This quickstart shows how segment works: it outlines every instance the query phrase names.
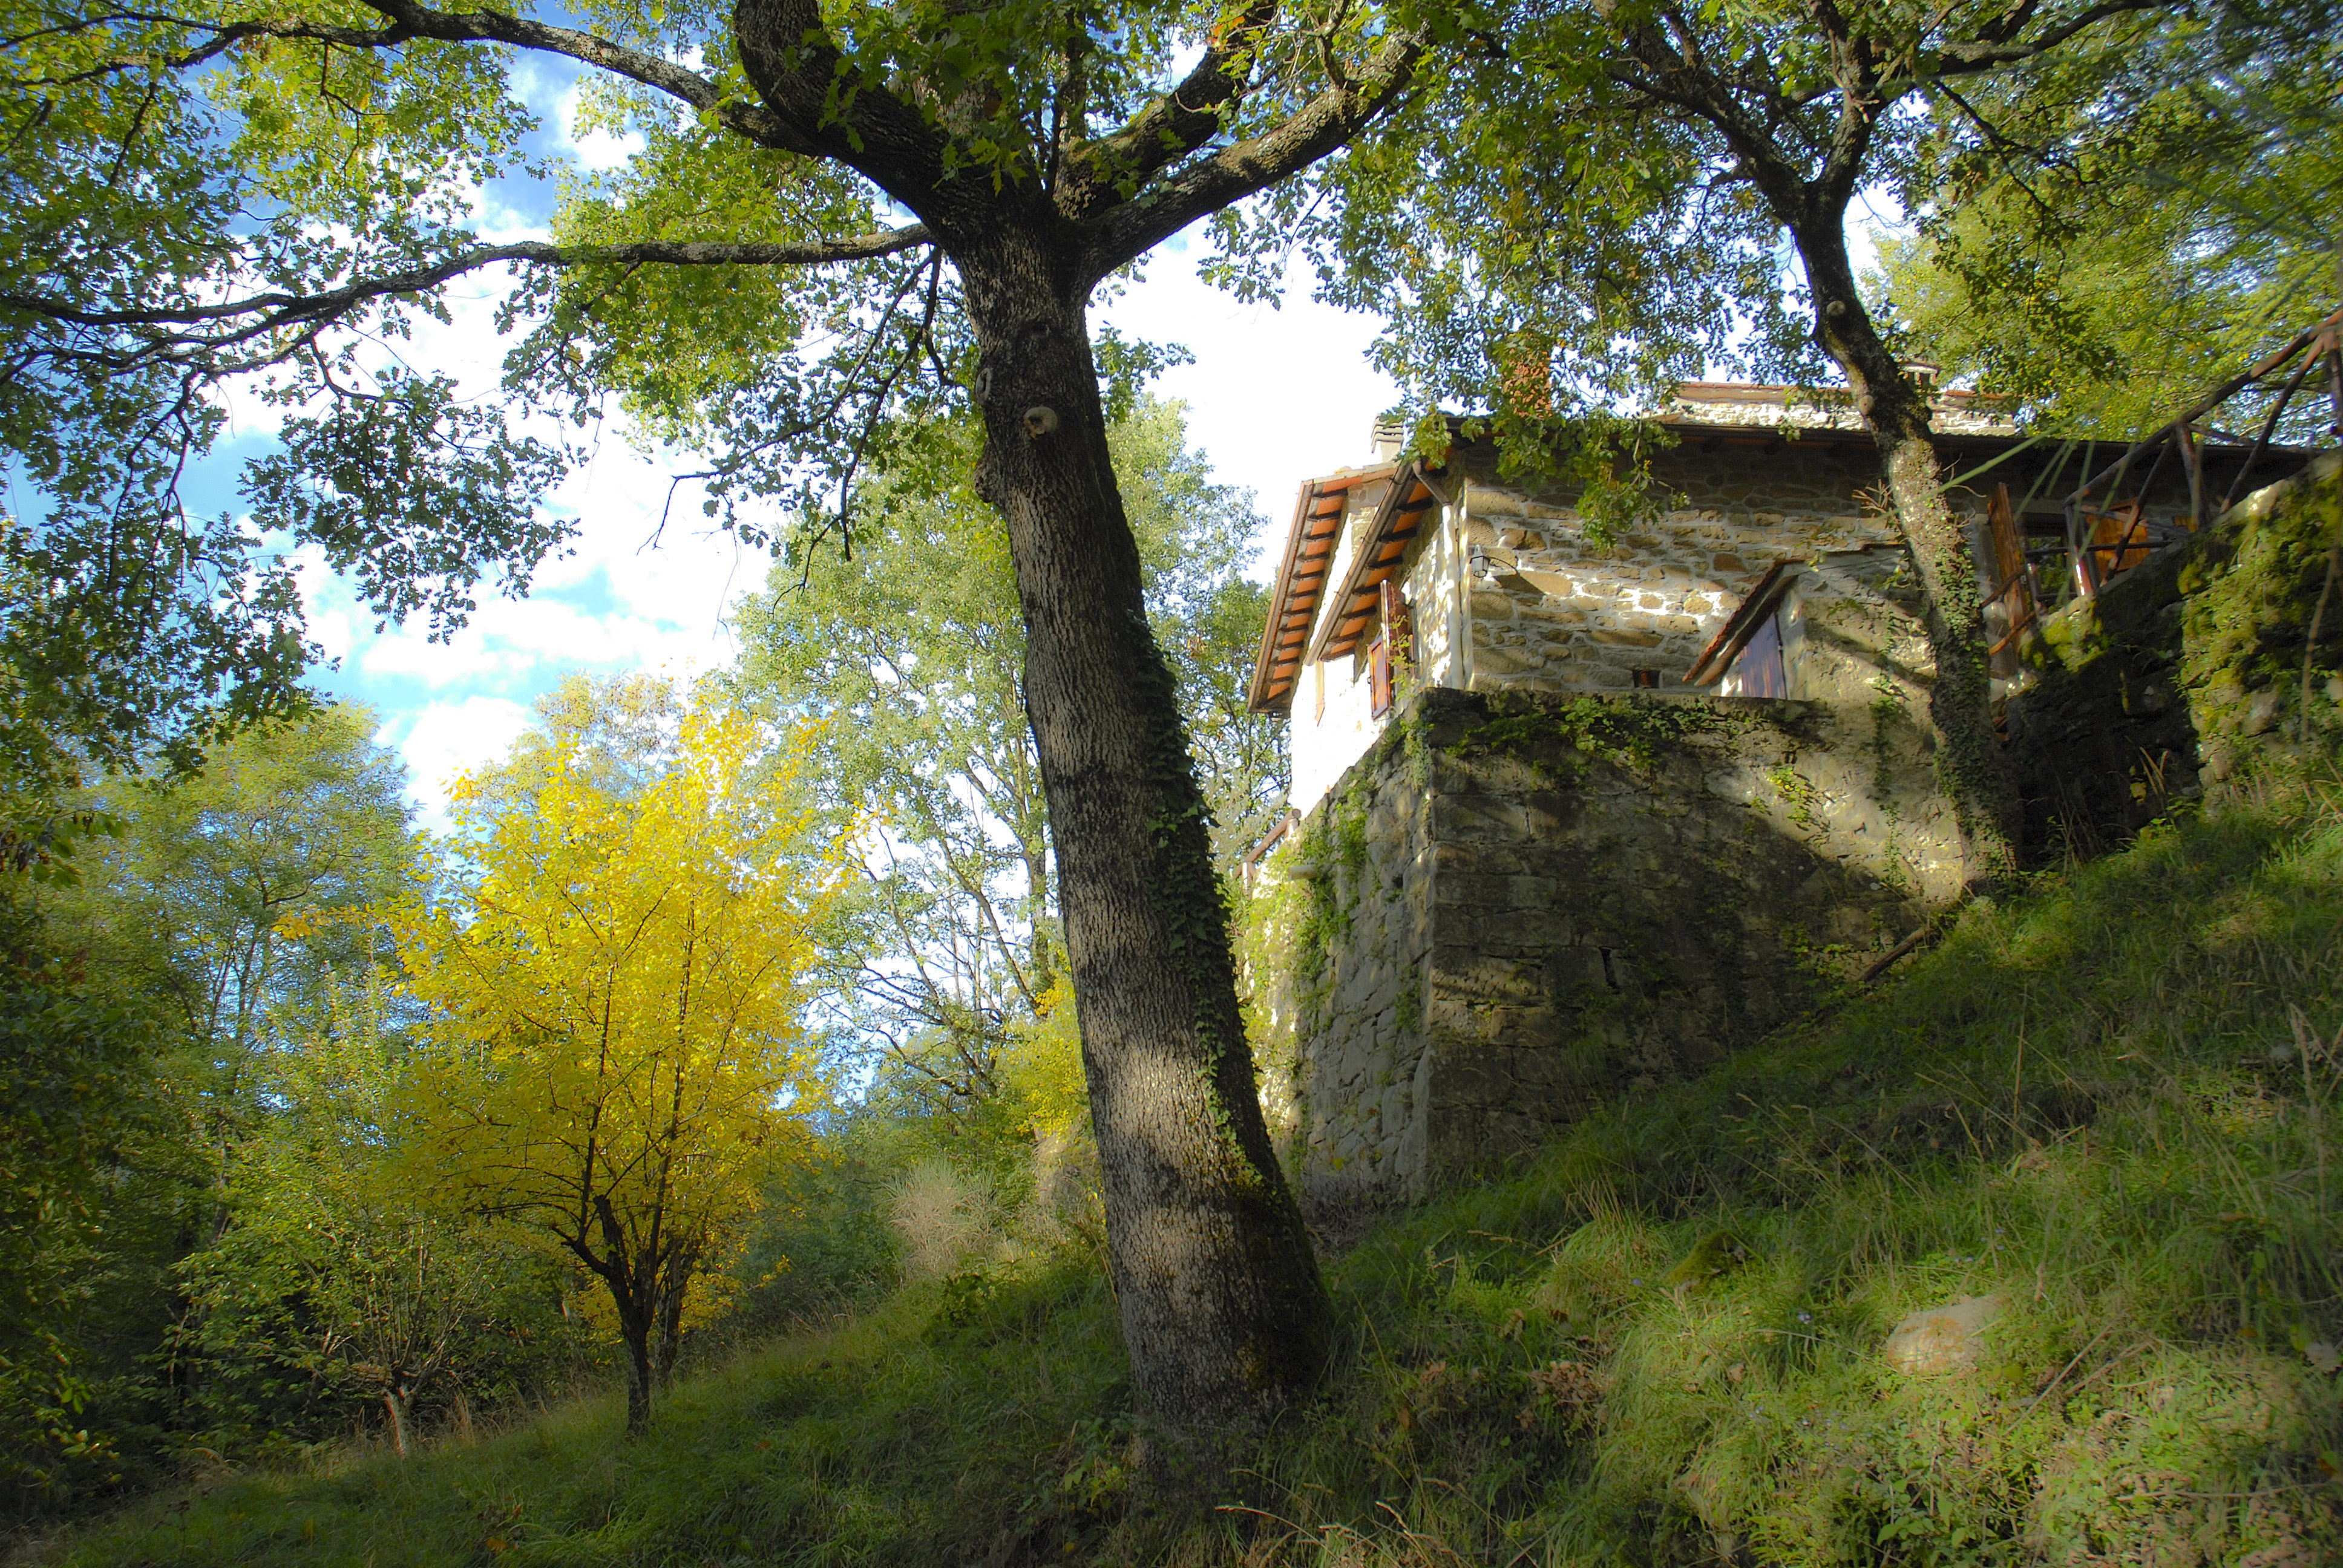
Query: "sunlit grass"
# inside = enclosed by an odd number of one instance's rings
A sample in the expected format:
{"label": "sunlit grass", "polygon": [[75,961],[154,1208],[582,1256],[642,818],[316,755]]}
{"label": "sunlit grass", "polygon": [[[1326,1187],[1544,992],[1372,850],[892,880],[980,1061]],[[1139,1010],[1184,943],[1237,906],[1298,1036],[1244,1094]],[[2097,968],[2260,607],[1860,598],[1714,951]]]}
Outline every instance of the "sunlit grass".
{"label": "sunlit grass", "polygon": [[[1108,1291],[1091,1259],[917,1287],[848,1327],[774,1345],[677,1387],[643,1442],[624,1441],[617,1399],[581,1400],[468,1445],[442,1442],[405,1465],[380,1454],[216,1480],[145,1502],[44,1550],[41,1561],[76,1563],[996,1563],[1076,1561],[1364,1563],[2246,1562],[2267,1568],[2338,1560],[2336,1344],[2343,1342],[2336,1094],[2343,1020],[2343,819],[2334,789],[2287,791],[2155,830],[2130,850],[2049,879],[2002,910],[1976,910],[1891,983],[1699,1079],[1608,1108],[1534,1161],[1379,1225],[1332,1267],[1346,1347],[1318,1403],[1291,1414],[1229,1482],[1222,1511],[1184,1525],[1138,1507],[1123,1368]],[[1901,1316],[1969,1293],[2004,1302],[1973,1372],[1920,1380],[1888,1368],[1878,1346]]]}

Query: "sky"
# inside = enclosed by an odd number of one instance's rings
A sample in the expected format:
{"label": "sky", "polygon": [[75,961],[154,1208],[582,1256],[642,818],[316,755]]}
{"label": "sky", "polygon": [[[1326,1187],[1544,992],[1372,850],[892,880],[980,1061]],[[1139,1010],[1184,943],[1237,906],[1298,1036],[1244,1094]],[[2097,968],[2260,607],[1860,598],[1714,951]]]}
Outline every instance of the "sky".
{"label": "sky", "polygon": [[[688,500],[660,529],[670,475],[694,467],[686,455],[639,450],[619,416],[605,423],[593,455],[550,496],[550,508],[577,525],[565,554],[540,566],[525,599],[483,591],[468,626],[446,643],[429,643],[420,624],[381,627],[349,583],[313,553],[297,554],[312,636],[333,663],[312,678],[327,695],[369,704],[379,719],[378,739],[404,756],[421,825],[443,829],[447,785],[458,772],[499,757],[529,721],[532,703],[573,671],[605,677],[641,668],[683,676],[726,664],[736,651],[727,616],[742,597],[763,585],[770,558],[703,525],[698,507]],[[1378,323],[1312,302],[1306,285],[1291,288],[1282,307],[1241,304],[1195,276],[1202,248],[1181,236],[1157,251],[1141,280],[1093,315],[1128,336],[1183,346],[1194,358],[1159,377],[1154,392],[1188,404],[1190,442],[1210,457],[1219,480],[1252,491],[1268,526],[1253,543],[1260,576],[1302,478],[1366,460],[1372,423],[1400,394],[1364,357]],[[468,389],[492,389],[504,347],[492,325],[506,280],[485,275],[449,290],[450,325],[426,322],[395,351],[417,369],[447,371]],[[543,124],[529,150],[592,169],[613,168],[632,150],[627,141],[580,127],[575,77],[540,70],[516,84]],[[272,446],[277,416],[254,401],[232,402],[230,433],[185,487],[197,511],[243,510],[235,487],[245,460]],[[544,236],[553,196],[547,186],[506,180],[478,192],[475,212],[483,236],[494,242]]]}

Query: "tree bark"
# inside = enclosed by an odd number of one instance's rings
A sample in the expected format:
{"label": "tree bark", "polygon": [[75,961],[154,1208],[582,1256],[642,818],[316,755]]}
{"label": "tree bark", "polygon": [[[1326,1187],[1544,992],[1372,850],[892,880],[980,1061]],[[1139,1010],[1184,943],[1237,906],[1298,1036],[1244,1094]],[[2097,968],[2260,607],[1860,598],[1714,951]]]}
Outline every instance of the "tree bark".
{"label": "tree bark", "polygon": [[649,1430],[655,1373],[651,1351],[652,1325],[647,1313],[626,1310],[623,1302],[619,1329],[628,1360],[628,1374],[626,1429],[628,1437],[642,1437]]}
{"label": "tree bark", "polygon": [[1938,773],[1954,803],[1965,848],[1968,885],[1987,890],[2005,884],[2016,871],[2012,791],[1992,722],[1986,632],[1975,559],[1967,532],[1945,502],[1927,401],[1879,337],[1856,286],[1845,242],[1844,206],[1814,222],[1792,225],[1815,308],[1815,341],[1840,367],[1879,449],[1884,486],[1919,576],[1935,669],[1929,711],[1941,738]]}
{"label": "tree bark", "polygon": [[408,1397],[400,1390],[395,1386],[386,1388],[383,1398],[387,1415],[395,1453],[403,1460],[409,1456],[407,1430],[409,1411]]}
{"label": "tree bark", "polygon": [[654,1336],[652,1342],[651,1362],[658,1387],[663,1391],[670,1387],[679,1356],[682,1334],[681,1318],[687,1302],[689,1280],[696,1270],[699,1250],[691,1248],[669,1260],[657,1281]]}
{"label": "tree bark", "polygon": [[1025,685],[1055,848],[1059,890],[1104,1181],[1111,1272],[1141,1410],[1192,1452],[1279,1409],[1316,1378],[1325,1352],[1326,1299],[1309,1237],[1269,1141],[1235,994],[1226,911],[1211,863],[1205,802],[1196,784],[1169,668],[1154,640],[1143,603],[1140,558],[1111,469],[1084,307],[1091,280],[1077,258],[1027,234],[1007,234],[955,252],[981,352],[974,390],[988,436],[977,485],[1007,523],[1027,635]]}
{"label": "tree bark", "polygon": [[627,1433],[634,1438],[648,1432],[655,1377],[652,1341],[656,1329],[657,1256],[651,1246],[631,1248],[608,1196],[597,1194],[591,1202],[605,1241],[604,1254],[598,1256],[583,1236],[572,1238],[569,1243],[574,1253],[604,1282],[610,1293],[628,1364]]}

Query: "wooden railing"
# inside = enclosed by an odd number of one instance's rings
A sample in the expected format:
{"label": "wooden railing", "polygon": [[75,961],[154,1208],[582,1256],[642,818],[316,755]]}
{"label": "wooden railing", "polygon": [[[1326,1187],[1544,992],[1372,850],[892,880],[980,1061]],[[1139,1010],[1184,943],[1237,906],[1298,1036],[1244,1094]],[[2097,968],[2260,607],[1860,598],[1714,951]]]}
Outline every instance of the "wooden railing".
{"label": "wooden railing", "polygon": [[[2184,540],[2245,495],[2247,482],[2286,410],[2319,367],[2325,366],[2332,406],[2330,433],[2343,438],[2343,309],[2338,310],[2124,451],[2117,460],[2074,491],[2066,500],[2066,541],[2077,596],[2087,597],[2159,548]],[[2274,378],[2291,365],[2294,369],[2268,410],[2237,472],[2210,511],[2202,446],[2207,436],[2217,435],[2205,424],[2210,415],[2246,389]],[[2189,509],[2183,524],[2147,517],[2148,494],[2175,451],[2179,453],[2189,486]],[[2136,488],[2125,498],[2127,479],[2150,452],[2155,455]]]}

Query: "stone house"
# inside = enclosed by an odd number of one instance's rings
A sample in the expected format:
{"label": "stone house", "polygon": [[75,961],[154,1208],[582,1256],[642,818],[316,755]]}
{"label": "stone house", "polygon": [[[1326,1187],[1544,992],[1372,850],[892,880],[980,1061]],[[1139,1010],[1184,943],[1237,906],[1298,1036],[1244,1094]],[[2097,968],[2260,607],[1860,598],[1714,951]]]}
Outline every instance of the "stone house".
{"label": "stone house", "polygon": [[[1529,1146],[1596,1101],[1698,1066],[1758,1036],[1882,957],[1961,887],[1960,836],[1932,766],[1931,658],[1905,549],[1867,491],[1878,482],[1875,447],[1847,407],[1799,406],[1784,387],[1694,383],[1660,417],[1675,439],[1652,459],[1656,514],[1608,542],[1591,538],[1574,487],[1545,476],[1507,477],[1489,442],[1458,439],[1441,466],[1397,459],[1397,431],[1378,429],[1379,461],[1305,482],[1280,563],[1251,689],[1254,708],[1290,715],[1293,814],[1258,867],[1248,958],[1264,1034],[1264,1097],[1307,1194],[1319,1202],[1385,1201]],[[2089,454],[2029,442],[1963,394],[1936,410],[1949,501],[1968,521],[2001,641],[2064,572],[2065,497]],[[2146,497],[2146,513],[2167,522],[2188,510],[2187,490],[2168,484]]]}

